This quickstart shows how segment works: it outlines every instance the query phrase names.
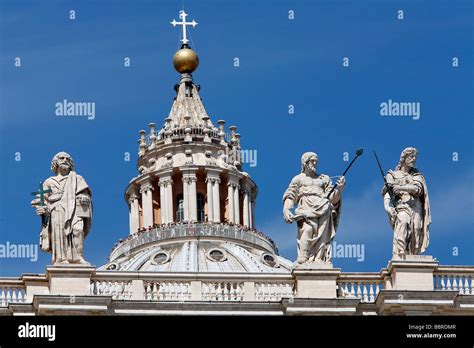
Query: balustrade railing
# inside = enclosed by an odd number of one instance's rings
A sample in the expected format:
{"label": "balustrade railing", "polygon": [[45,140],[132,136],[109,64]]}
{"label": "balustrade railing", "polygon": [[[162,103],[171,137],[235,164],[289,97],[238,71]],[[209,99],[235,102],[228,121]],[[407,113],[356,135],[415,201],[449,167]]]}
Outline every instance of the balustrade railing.
{"label": "balustrade railing", "polygon": [[122,281],[92,280],[90,287],[90,295],[111,295],[113,299],[118,300],[127,300],[131,298],[132,294],[131,285],[131,281]]}
{"label": "balustrade railing", "polygon": [[273,301],[279,301],[283,298],[294,298],[294,282],[275,282],[271,283],[267,282],[258,282],[255,284],[256,300],[259,301],[266,301],[264,302]]}
{"label": "balustrade railing", "polygon": [[374,302],[378,294],[383,287],[383,279],[379,273],[342,273],[337,281],[338,289],[338,298],[356,298],[365,303],[370,303]]}
{"label": "balustrade railing", "polygon": [[264,235],[256,231],[250,230],[245,230],[240,227],[231,225],[194,224],[184,225],[164,226],[156,227],[146,231],[133,234],[116,246],[113,250],[110,257],[110,262],[121,256],[128,253],[133,249],[149,243],[172,238],[178,238],[199,236],[208,237],[220,237],[230,239],[242,240],[262,247],[268,251],[277,253],[278,251],[274,242]]}
{"label": "balustrade railing", "polygon": [[[90,290],[90,295],[112,295],[113,299],[140,299],[152,301],[188,301],[192,300],[228,302],[233,301],[254,301],[277,302],[284,298],[293,298],[294,281],[290,275],[275,275],[245,274],[222,275],[211,273],[205,274],[167,273],[146,273],[111,271],[100,271],[95,274],[91,281]],[[142,284],[138,286],[131,286],[134,281]]]}
{"label": "balustrade railing", "polygon": [[[205,128],[199,127],[190,127],[190,132],[186,134],[186,128],[174,128],[170,130],[171,132],[167,134],[164,131],[156,133],[154,141],[156,145],[162,144],[167,137],[171,138],[174,141],[181,139],[184,139],[187,134],[191,135],[193,137],[202,138],[206,137]],[[221,140],[220,132],[217,128],[206,128],[207,135],[212,139]],[[150,134],[145,135],[145,143],[148,147],[154,143],[151,139]]]}
{"label": "balustrade railing", "polygon": [[[263,274],[230,274],[208,273],[202,274],[190,273],[150,273],[107,271],[97,271],[93,276],[90,283],[90,295],[105,296],[109,295],[116,300],[125,300],[138,299],[154,301],[189,301],[193,300],[229,302],[234,301],[248,301],[279,302],[282,298],[294,298],[294,280],[290,274],[267,275]],[[379,292],[383,289],[384,279],[380,273],[342,273],[337,280],[337,298],[353,298],[358,299],[363,303],[374,303]],[[461,295],[474,295],[473,283],[474,273],[474,267],[466,266],[439,266],[434,272],[433,284],[436,291],[457,291]],[[11,304],[16,304],[26,303],[26,287],[23,279],[11,279],[5,278],[0,280],[0,307],[5,307]]]}
{"label": "balustrade railing", "polygon": [[244,297],[244,283],[237,281],[220,281],[216,282],[215,281],[211,282],[202,282],[202,296],[203,300],[216,301],[242,301]]}
{"label": "balustrade railing", "polygon": [[463,295],[474,295],[474,290],[473,286],[474,280],[474,267],[443,266],[439,266],[434,272],[434,286],[435,290],[444,291],[457,291]]}
{"label": "balustrade railing", "polygon": [[0,279],[0,307],[5,307],[9,305],[7,304],[14,303],[25,303],[26,296],[24,284],[19,280],[10,280]]}
{"label": "balustrade railing", "polygon": [[190,300],[191,296],[190,281],[147,281],[144,283],[145,293],[145,300],[160,301],[183,301]]}

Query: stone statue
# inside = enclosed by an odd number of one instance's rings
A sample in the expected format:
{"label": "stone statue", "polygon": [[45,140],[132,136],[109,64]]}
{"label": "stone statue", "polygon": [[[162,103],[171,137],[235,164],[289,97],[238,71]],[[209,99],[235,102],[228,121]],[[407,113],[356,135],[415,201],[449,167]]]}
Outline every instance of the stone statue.
{"label": "stone statue", "polygon": [[392,254],[394,258],[400,258],[406,255],[417,255],[423,253],[429,244],[429,226],[431,222],[431,217],[429,199],[426,183],[423,175],[415,168],[418,152],[416,148],[408,147],[402,151],[399,163],[394,171],[389,170],[386,176],[387,185],[391,188],[393,198],[385,185],[382,191],[384,199],[384,205],[385,209],[388,214],[390,223],[394,231]]}
{"label": "stone statue", "polygon": [[[295,265],[297,266],[308,263],[331,263],[331,243],[335,235],[339,220],[342,194],[345,184],[344,176],[339,177],[336,188],[327,198],[333,187],[330,177],[323,174],[317,174],[316,169],[318,158],[317,154],[312,152],[305,152],[301,159],[302,172],[293,178],[283,197],[283,212],[285,221],[289,223],[296,221],[298,230],[297,237],[298,256]],[[297,204],[294,214],[290,211]]]}
{"label": "stone statue", "polygon": [[74,171],[74,162],[70,155],[64,152],[60,152],[53,157],[51,164],[51,169],[56,175],[50,177],[43,183],[45,190],[40,189],[40,195],[44,197],[44,204],[40,204],[40,198],[34,199],[31,203],[36,210],[36,214],[42,217],[42,228],[40,236],[40,246],[43,251],[52,253],[52,261],[53,265],[62,264],[75,264],[90,265],[85,259],[83,251],[84,240],[91,228],[92,212],[91,191],[84,179]]}

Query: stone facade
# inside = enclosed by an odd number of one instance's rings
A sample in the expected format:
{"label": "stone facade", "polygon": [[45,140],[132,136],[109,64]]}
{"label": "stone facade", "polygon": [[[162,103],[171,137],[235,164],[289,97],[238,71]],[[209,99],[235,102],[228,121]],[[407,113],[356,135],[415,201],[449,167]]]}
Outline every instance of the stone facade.
{"label": "stone facade", "polygon": [[[392,262],[378,273],[346,273],[331,269],[300,270],[292,274],[280,273],[268,274],[263,273],[153,272],[102,271],[86,266],[80,267],[58,266],[47,268],[46,274],[34,275],[24,275],[18,279],[0,279],[0,315],[41,315],[72,314],[97,315],[208,315],[212,314],[231,315],[241,314],[246,315],[474,315],[474,291],[472,281],[474,267],[439,266],[436,261],[430,261],[430,265],[420,266],[420,262],[398,261],[395,267]],[[400,269],[411,274],[408,280],[405,276],[400,277]],[[421,282],[411,282],[419,276]]]}

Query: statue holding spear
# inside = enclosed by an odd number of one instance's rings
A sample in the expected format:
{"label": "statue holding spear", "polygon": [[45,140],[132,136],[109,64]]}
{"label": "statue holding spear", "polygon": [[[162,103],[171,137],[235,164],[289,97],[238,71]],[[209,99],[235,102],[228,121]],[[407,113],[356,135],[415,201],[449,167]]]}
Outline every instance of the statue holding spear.
{"label": "statue holding spear", "polygon": [[[295,264],[297,266],[309,263],[331,263],[331,243],[335,235],[339,220],[342,200],[342,195],[345,185],[345,175],[354,162],[362,153],[362,149],[358,149],[355,157],[343,174],[339,177],[335,186],[331,183],[331,178],[324,174],[319,174],[316,170],[318,159],[317,153],[311,152],[304,153],[301,159],[302,172],[293,178],[283,196],[283,213],[285,221],[289,223],[296,221],[298,229],[297,239],[298,255]],[[297,204],[294,214],[290,211]]]}

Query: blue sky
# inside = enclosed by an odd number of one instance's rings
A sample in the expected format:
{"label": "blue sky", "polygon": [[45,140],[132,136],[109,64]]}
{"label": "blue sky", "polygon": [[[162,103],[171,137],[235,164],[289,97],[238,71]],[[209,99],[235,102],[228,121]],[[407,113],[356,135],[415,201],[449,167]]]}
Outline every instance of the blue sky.
{"label": "blue sky", "polygon": [[[412,145],[419,149],[418,167],[426,176],[432,205],[431,243],[427,252],[444,264],[474,264],[473,197],[473,12],[472,1],[187,1],[184,8],[199,24],[191,33],[193,47],[199,54],[201,63],[193,78],[202,86],[200,95],[212,120],[225,119],[228,125],[237,124],[244,149],[257,150],[257,167],[245,167],[259,187],[256,209],[257,227],[276,241],[283,256],[294,261],[296,254],[296,226],[285,224],[282,218],[282,195],[291,178],[299,172],[301,153],[314,150],[319,156],[319,171],[335,177],[345,169],[343,154],[364,146],[365,153],[348,174],[340,226],[335,239],[337,243],[364,244],[365,257],[362,263],[353,258],[334,259],[334,264],[346,271],[379,271],[390,260],[392,234],[382,204],[380,193],[382,181],[371,152],[376,149],[386,169],[395,167],[402,149]],[[128,209],[123,197],[125,186],[136,173],[138,131],[154,121],[161,126],[170,109],[178,76],[171,64],[172,56],[179,46],[179,31],[168,23],[179,14],[183,1],[24,1],[0,0],[0,179],[3,184],[0,205],[0,243],[38,243],[39,221],[29,203],[38,183],[51,175],[49,166],[52,156],[61,150],[69,152],[75,160],[77,172],[85,177],[93,192],[94,212],[93,228],[86,241],[86,258],[96,266],[104,264],[114,243],[128,235]],[[25,273],[42,273],[50,262],[50,254],[41,253],[38,260],[0,258],[0,276],[15,276]],[[96,119],[55,117],[55,104],[64,100],[96,102]],[[404,102],[420,102],[421,119],[380,116],[380,103],[390,100]],[[123,67],[123,57],[131,57],[131,67]],[[343,56],[351,59],[349,68],[342,67]],[[459,67],[452,67],[452,57],[459,57]],[[76,20],[69,20],[70,9],[76,10]],[[404,10],[404,20],[397,19],[397,10]],[[295,19],[288,19],[288,10],[295,10]],[[132,161],[124,161],[125,152],[131,152]],[[21,67],[15,67],[15,57],[21,57]],[[288,114],[289,104],[294,105],[295,114]],[[234,67],[234,57],[239,57],[240,67]],[[453,161],[453,152],[458,152],[459,160]],[[19,151],[22,160],[14,160]]]}

